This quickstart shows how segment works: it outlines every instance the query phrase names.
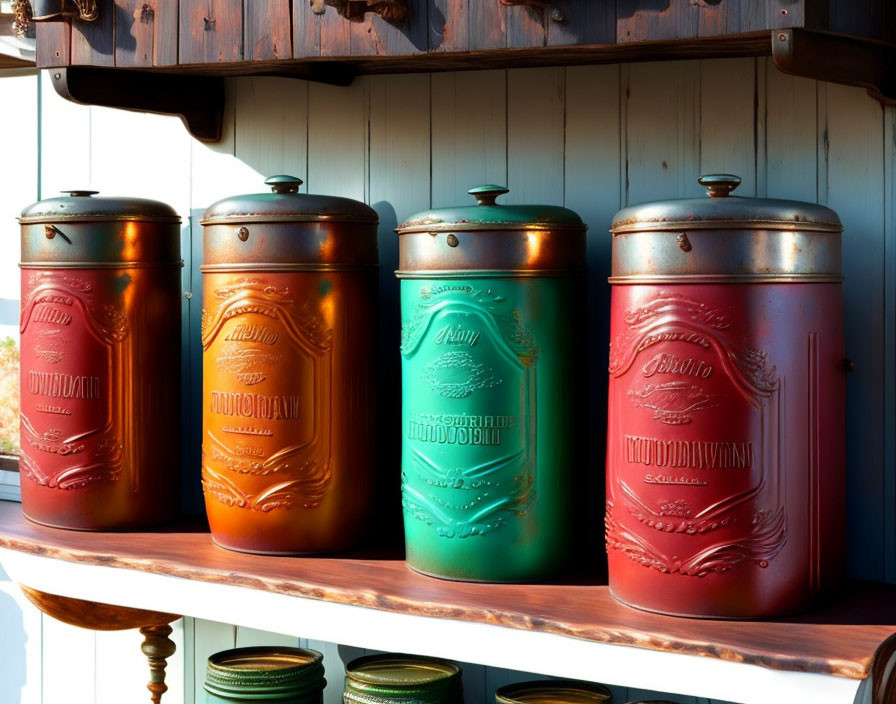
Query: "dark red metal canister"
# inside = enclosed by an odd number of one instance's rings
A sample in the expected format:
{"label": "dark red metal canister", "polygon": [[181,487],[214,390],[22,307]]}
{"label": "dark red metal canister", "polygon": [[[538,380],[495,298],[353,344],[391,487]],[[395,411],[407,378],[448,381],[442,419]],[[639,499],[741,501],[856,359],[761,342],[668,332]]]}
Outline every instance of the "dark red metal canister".
{"label": "dark red metal canister", "polygon": [[23,512],[30,520],[59,527],[86,530],[119,529],[163,522],[177,511],[180,456],[180,217],[167,205],[154,201],[124,198],[94,198],[91,191],[71,191],[69,196],[39,201],[22,212],[21,403],[21,459]]}
{"label": "dark red metal canister", "polygon": [[711,198],[648,204],[620,210],[613,223],[613,252],[606,525],[610,588],[616,598],[635,607],[677,615],[731,618],[766,617],[809,609],[841,583],[844,551],[844,350],[840,267],[840,221],[833,211],[810,203],[730,197],[740,178],[718,174],[701,178]]}

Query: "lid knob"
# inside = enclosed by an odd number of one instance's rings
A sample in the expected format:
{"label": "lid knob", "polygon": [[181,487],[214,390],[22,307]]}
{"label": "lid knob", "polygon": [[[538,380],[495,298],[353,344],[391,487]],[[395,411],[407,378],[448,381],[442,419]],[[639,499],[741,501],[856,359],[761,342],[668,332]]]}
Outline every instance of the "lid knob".
{"label": "lid knob", "polygon": [[278,194],[291,193],[297,193],[300,185],[303,183],[302,179],[289,175],[275,175],[265,179],[265,184],[270,186],[273,192]]}
{"label": "lid knob", "polygon": [[469,189],[467,192],[475,197],[478,205],[495,205],[496,198],[509,192],[508,188],[492,184],[486,184]]}
{"label": "lid knob", "polygon": [[707,174],[698,178],[698,182],[702,185],[707,188],[708,194],[711,198],[722,197],[726,197],[736,188],[740,185],[742,179],[736,175],[724,174]]}
{"label": "lid knob", "polygon": [[91,190],[62,190],[59,192],[67,194],[71,197],[89,197],[99,193],[99,191]]}

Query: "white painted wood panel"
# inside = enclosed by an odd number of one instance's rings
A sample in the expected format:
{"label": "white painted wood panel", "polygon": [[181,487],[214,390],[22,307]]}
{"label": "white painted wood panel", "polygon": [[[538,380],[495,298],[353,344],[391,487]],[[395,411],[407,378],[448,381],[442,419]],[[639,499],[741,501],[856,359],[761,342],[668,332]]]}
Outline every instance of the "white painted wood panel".
{"label": "white painted wood panel", "polygon": [[0,340],[10,337],[18,341],[18,319],[20,238],[16,218],[23,208],[36,200],[38,195],[38,101],[39,81],[37,73],[8,72],[0,71],[0,104],[3,108],[3,152],[0,170]]}
{"label": "white painted wood panel", "polygon": [[[827,84],[824,93],[826,100],[819,104],[819,122],[823,127],[823,150],[826,179],[818,199],[839,213],[844,226],[843,245],[844,299],[846,311],[846,355],[855,361],[856,369],[847,379],[847,460],[850,478],[847,495],[852,541],[850,545],[849,568],[852,574],[868,579],[883,580],[885,576],[883,545],[884,515],[893,509],[883,491],[885,470],[883,461],[885,348],[883,342],[884,311],[885,233],[883,110],[877,102],[865,99],[864,90]],[[882,491],[868,491],[868,487],[880,487]]]}
{"label": "white painted wood panel", "polygon": [[469,202],[468,190],[476,185],[490,184],[507,185],[507,71],[482,71],[465,74],[449,73],[431,74],[431,141],[432,177],[432,207],[443,207]]}
{"label": "white painted wood panel", "polygon": [[0,654],[0,704],[42,704],[42,686],[42,633],[40,612],[27,601],[15,582],[11,581],[6,573],[0,567]]}
{"label": "white painted wood panel", "polygon": [[507,203],[562,203],[564,188],[564,133],[566,69],[552,67],[524,70],[516,69],[507,71],[507,162],[509,194],[502,199]]}

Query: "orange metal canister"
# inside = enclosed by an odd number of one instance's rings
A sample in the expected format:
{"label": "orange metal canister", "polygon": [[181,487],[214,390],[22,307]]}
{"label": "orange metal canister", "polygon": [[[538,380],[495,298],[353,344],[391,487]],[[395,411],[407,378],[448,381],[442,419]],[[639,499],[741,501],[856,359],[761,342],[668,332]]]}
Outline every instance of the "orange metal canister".
{"label": "orange metal canister", "polygon": [[202,481],[213,540],[223,547],[242,551],[273,554],[328,552],[344,549],[358,542],[372,501],[376,276],[378,215],[365,204],[344,198],[298,194],[300,179],[278,175],[267,180],[274,193],[232,197],[211,205],[204,217],[203,314],[203,456]]}

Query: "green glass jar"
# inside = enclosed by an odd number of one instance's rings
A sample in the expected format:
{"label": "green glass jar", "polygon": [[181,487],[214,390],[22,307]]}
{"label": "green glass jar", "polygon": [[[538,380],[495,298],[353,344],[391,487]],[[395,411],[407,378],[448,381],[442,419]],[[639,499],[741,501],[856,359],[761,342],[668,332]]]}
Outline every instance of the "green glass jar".
{"label": "green glass jar", "polygon": [[400,654],[366,655],[347,664],[343,698],[344,704],[463,704],[461,668],[453,663],[439,659]]}
{"label": "green glass jar", "polygon": [[260,646],[234,649],[220,652],[208,658],[205,686],[207,704],[228,704],[234,702],[265,702],[269,704],[321,704],[323,690],[326,685],[322,654],[316,651],[296,648]]}
{"label": "green glass jar", "polygon": [[434,210],[415,215],[399,227],[402,333],[402,494],[408,565],[416,571],[448,579],[491,582],[525,582],[549,577],[563,566],[572,537],[572,467],[582,464],[578,406],[584,370],[576,362],[576,349],[582,349],[581,328],[584,312],[585,225],[574,212],[558,206],[496,204],[495,199],[508,190],[494,185],[471,189],[479,204]]}
{"label": "green glass jar", "polygon": [[525,682],[507,685],[497,690],[495,697],[497,704],[604,704],[610,702],[612,697],[610,691],[602,685],[569,680],[543,680]]}

